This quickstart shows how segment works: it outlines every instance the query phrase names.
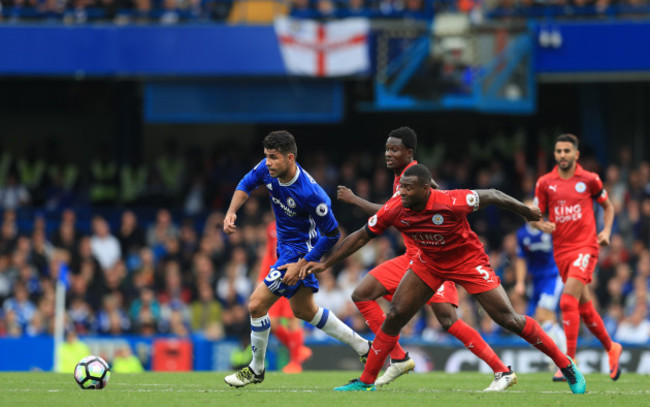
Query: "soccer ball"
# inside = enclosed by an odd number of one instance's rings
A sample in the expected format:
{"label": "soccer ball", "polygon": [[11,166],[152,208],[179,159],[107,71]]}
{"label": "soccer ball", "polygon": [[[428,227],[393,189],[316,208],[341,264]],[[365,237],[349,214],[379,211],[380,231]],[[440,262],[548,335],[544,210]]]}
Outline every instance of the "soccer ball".
{"label": "soccer ball", "polygon": [[76,383],[83,389],[102,389],[107,386],[110,376],[110,369],[106,361],[104,361],[100,356],[86,356],[76,366],[74,372],[74,376]]}

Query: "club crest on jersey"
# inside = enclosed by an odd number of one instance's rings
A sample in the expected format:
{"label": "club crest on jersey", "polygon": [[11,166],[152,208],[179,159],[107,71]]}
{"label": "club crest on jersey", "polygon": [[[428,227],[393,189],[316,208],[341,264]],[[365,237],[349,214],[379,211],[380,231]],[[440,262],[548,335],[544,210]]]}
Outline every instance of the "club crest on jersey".
{"label": "club crest on jersey", "polygon": [[324,203],[320,203],[316,208],[316,214],[322,217],[328,214],[328,206]]}
{"label": "club crest on jersey", "polygon": [[442,215],[440,214],[435,214],[434,216],[433,214],[432,220],[435,225],[441,225],[444,221],[444,219]]}
{"label": "club crest on jersey", "polygon": [[586,189],[586,184],[583,182],[578,182],[575,186],[575,190],[579,193],[583,193]]}
{"label": "club crest on jersey", "polygon": [[374,227],[377,223],[377,215],[374,215],[369,219],[368,224],[370,227]]}
{"label": "club crest on jersey", "polygon": [[294,199],[292,197],[288,197],[287,200],[287,206],[291,208],[295,208],[296,207],[296,203]]}

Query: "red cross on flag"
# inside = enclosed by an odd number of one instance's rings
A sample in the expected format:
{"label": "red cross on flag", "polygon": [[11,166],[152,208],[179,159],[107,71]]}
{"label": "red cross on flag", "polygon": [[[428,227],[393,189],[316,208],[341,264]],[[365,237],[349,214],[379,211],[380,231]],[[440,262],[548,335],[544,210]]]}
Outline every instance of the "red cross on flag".
{"label": "red cross on flag", "polygon": [[363,18],[353,18],[323,23],[310,20],[281,17],[276,19],[274,24],[285,66],[289,74],[321,77],[330,76],[343,76],[367,72],[370,67],[368,52],[368,38],[370,26],[369,21]]}

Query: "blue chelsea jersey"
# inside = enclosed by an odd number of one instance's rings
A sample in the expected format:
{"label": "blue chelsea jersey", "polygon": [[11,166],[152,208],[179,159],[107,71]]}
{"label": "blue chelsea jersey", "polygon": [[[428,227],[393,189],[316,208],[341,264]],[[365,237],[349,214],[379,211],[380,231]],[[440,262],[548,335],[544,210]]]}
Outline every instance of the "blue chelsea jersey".
{"label": "blue chelsea jersey", "polygon": [[260,185],[264,185],[269,193],[276,219],[277,229],[278,247],[287,246],[297,253],[304,255],[311,250],[321,234],[329,234],[338,228],[338,223],[332,213],[331,206],[331,201],[325,192],[307,172],[298,163],[295,177],[286,184],[279,182],[279,179],[270,176],[265,158],[244,176],[236,188],[249,194]]}
{"label": "blue chelsea jersey", "polygon": [[524,258],[527,264],[528,272],[535,278],[539,278],[554,275],[558,275],[558,270],[553,257],[553,251],[552,238],[550,234],[545,233],[527,224],[519,229],[517,233],[517,254],[519,258]]}

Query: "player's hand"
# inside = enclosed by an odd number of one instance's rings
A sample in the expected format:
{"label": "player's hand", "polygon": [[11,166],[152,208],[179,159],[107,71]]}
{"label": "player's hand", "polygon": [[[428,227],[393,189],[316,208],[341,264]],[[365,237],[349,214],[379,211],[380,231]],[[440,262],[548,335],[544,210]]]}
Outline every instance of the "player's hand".
{"label": "player's hand", "polygon": [[300,274],[302,279],[306,277],[310,274],[314,274],[322,272],[327,269],[323,263],[317,262],[309,262],[301,268]]}
{"label": "player's hand", "polygon": [[542,221],[537,223],[537,228],[542,231],[542,232],[551,234],[555,231],[556,227],[556,224],[552,222],[546,221]]}
{"label": "player's hand", "polygon": [[356,196],[352,191],[352,190],[344,186],[340,185],[337,188],[337,199],[343,202],[351,204]]}
{"label": "player's hand", "polygon": [[524,295],[526,291],[525,284],[521,283],[517,283],[514,288],[514,291],[516,295],[522,296]]}
{"label": "player's hand", "polygon": [[232,234],[236,229],[237,228],[235,224],[236,218],[237,220],[237,214],[227,213],[224,219],[224,232],[228,234]]}
{"label": "player's hand", "polygon": [[610,243],[610,238],[611,232],[603,230],[597,236],[597,240],[599,245],[602,246],[608,246]]}
{"label": "player's hand", "polygon": [[537,207],[535,206],[531,206],[533,207],[526,206],[521,215],[528,221],[538,221],[542,219],[542,214],[541,210]]}
{"label": "player's hand", "polygon": [[301,279],[299,274],[300,272],[301,266],[298,261],[293,263],[287,263],[277,268],[280,270],[287,270],[284,276],[282,279],[282,283],[287,284],[285,285],[291,286],[295,285]]}

